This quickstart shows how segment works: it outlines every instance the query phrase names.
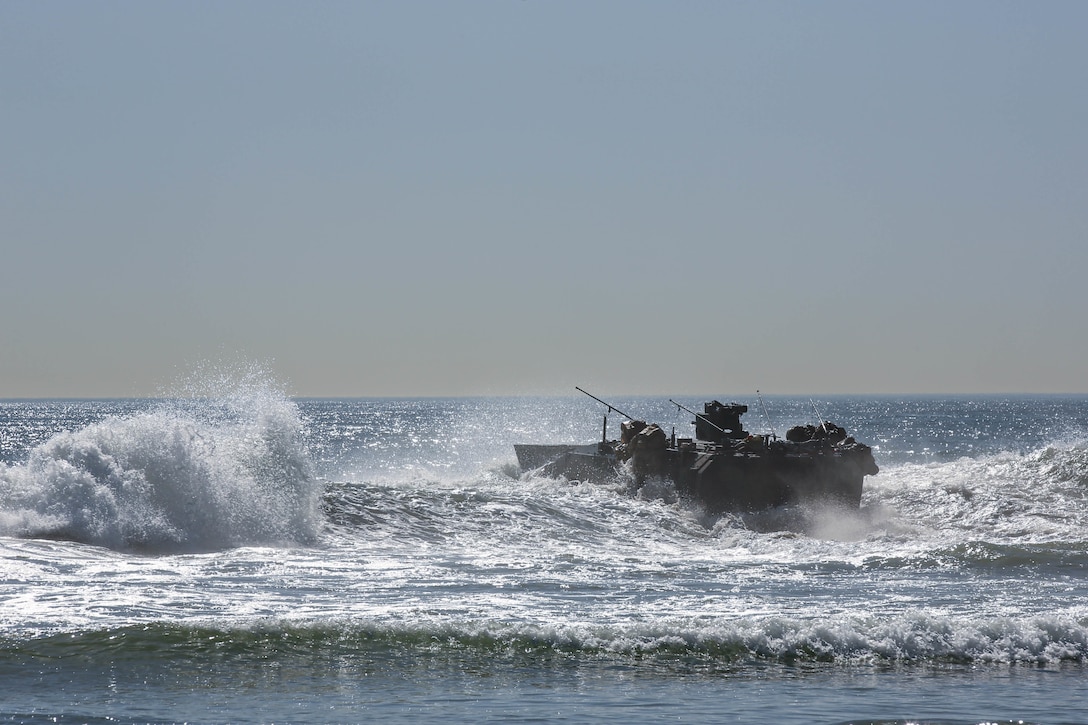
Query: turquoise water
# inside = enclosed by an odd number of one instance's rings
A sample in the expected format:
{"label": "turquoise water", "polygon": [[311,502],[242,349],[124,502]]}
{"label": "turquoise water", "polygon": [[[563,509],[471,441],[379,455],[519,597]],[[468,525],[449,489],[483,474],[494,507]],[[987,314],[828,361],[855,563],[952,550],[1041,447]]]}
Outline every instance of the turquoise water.
{"label": "turquoise water", "polygon": [[[1088,723],[1088,399],[1082,396],[934,398],[766,398],[770,420],[749,412],[746,426],[755,432],[813,421],[812,406],[874,448],[881,473],[867,479],[861,512],[779,511],[713,517],[659,484],[630,497],[623,482],[605,487],[518,475],[511,446],[516,442],[590,442],[600,436],[602,409],[587,398],[292,400],[259,384],[192,401],[0,401],[0,720],[29,722],[696,721],[752,723],[983,722]],[[684,434],[691,420],[663,398],[630,398],[610,403]],[[759,406],[741,395],[719,397]]]}

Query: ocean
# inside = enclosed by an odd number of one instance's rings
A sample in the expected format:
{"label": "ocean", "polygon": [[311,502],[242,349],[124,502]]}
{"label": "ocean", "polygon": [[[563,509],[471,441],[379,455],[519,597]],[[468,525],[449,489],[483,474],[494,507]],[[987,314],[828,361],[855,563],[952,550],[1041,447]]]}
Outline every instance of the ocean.
{"label": "ocean", "polygon": [[[251,381],[199,396],[138,400],[0,400],[0,722],[431,722],[1001,723],[1088,723],[1088,396],[765,397],[766,417],[753,394],[677,399],[692,408],[712,398],[749,404],[748,430],[781,434],[791,426],[828,418],[873,447],[881,472],[868,478],[858,512],[784,510],[714,516],[659,483],[630,496],[625,482],[600,486],[518,474],[512,446],[522,442],[591,442],[600,438],[604,408],[585,396],[423,399],[291,399],[273,384]],[[692,417],[659,396],[609,400],[615,407],[690,436]],[[611,415],[608,433],[618,436],[620,417]]]}

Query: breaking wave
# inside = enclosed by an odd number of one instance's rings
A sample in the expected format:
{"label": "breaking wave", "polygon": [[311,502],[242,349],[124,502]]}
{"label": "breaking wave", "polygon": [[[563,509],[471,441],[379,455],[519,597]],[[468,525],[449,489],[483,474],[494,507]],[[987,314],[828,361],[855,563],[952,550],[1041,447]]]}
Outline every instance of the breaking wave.
{"label": "breaking wave", "polygon": [[823,663],[844,665],[933,664],[1022,664],[1045,666],[1088,662],[1088,627],[1072,618],[1057,616],[971,620],[908,612],[889,620],[856,617],[811,621],[777,618],[713,623],[705,621],[644,623],[621,627],[484,622],[425,622],[395,624],[350,620],[292,621],[268,620],[234,627],[158,623],[52,635],[17,642],[0,640],[0,662],[17,655],[23,667],[35,662],[98,653],[106,646],[112,653],[111,663],[130,658],[145,665],[157,652],[174,664],[183,661],[211,663],[226,654],[234,665],[249,658],[255,666],[297,657],[325,659],[332,664],[345,659],[369,663],[376,657],[412,652],[412,659],[454,659],[481,667],[523,659],[538,667],[552,658],[570,665],[572,656],[586,663],[603,658],[651,668],[729,667],[754,662],[786,664]]}
{"label": "breaking wave", "polygon": [[297,407],[285,396],[266,385],[248,385],[223,397],[157,401],[149,410],[107,418],[77,430],[59,433],[30,451],[26,461],[0,468],[0,533],[14,536],[67,539],[111,548],[162,551],[210,550],[262,543],[306,543],[314,540],[320,528],[320,485],[312,474]]}
{"label": "breaking wave", "polygon": [[1053,443],[1026,453],[1008,452],[947,462],[899,464],[885,468],[880,475],[866,481],[865,504],[895,512],[898,521],[913,528],[915,533],[925,529],[928,538],[950,542],[977,540],[1016,544],[1085,542],[1088,529],[1088,442],[1079,441],[1068,443]]}

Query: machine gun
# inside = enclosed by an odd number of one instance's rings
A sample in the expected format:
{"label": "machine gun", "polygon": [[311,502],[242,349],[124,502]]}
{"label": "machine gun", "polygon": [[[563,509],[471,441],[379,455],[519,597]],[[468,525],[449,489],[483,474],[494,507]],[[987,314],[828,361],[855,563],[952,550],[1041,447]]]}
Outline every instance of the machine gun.
{"label": "machine gun", "polygon": [[602,431],[602,443],[607,442],[607,430],[608,414],[614,411],[629,420],[635,420],[635,418],[625,413],[609,403],[591,394],[576,385],[575,389],[607,407],[607,412],[605,413]]}
{"label": "machine gun", "polygon": [[748,406],[736,403],[725,405],[717,401],[705,404],[703,413],[699,413],[670,399],[670,403],[690,413],[696,417],[696,438],[707,441],[716,442],[723,442],[727,439],[736,440],[746,438],[748,435],[740,421],[740,416],[748,410]]}
{"label": "machine gun", "polygon": [[670,398],[669,402],[677,406],[678,410],[683,410],[693,415],[711,427],[715,429],[724,436],[727,434],[726,430],[712,421],[703,414],[701,414],[683,405],[678,403]]}

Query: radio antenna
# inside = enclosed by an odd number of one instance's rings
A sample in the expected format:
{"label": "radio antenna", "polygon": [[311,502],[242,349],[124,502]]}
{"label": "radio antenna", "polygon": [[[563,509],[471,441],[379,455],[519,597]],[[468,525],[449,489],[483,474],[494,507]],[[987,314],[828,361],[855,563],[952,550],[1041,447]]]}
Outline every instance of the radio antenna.
{"label": "radio antenna", "polygon": [[760,392],[757,388],[756,392],[766,423],[771,432],[772,439],[777,440],[777,435]]}

